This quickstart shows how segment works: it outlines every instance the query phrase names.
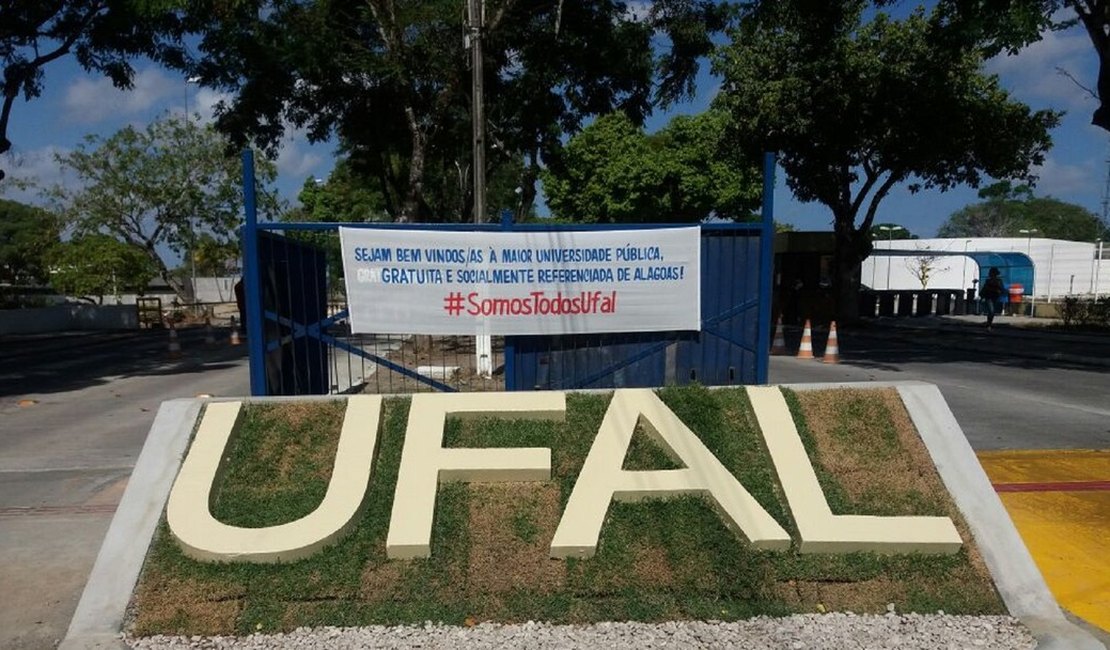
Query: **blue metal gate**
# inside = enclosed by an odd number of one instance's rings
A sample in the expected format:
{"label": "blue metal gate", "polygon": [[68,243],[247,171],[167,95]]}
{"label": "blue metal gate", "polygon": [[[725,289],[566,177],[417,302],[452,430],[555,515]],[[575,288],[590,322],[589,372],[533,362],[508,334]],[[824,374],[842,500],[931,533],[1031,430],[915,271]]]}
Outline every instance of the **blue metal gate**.
{"label": "blue metal gate", "polygon": [[621,334],[504,337],[495,343],[495,354],[502,360],[493,378],[477,378],[466,371],[467,337],[426,337],[414,335],[351,335],[348,328],[337,237],[339,227],[474,230],[571,230],[675,227],[671,225],[636,224],[621,226],[512,224],[507,220],[500,224],[257,223],[254,206],[253,156],[244,151],[244,184],[247,216],[243,234],[245,296],[252,395],[325,394],[343,392],[411,392],[419,390],[510,390],[647,387],[698,382],[708,385],[767,383],[773,235],[772,206],[774,159],[770,154],[765,159],[763,219],[757,223],[702,224],[701,242],[701,332],[664,332]]}

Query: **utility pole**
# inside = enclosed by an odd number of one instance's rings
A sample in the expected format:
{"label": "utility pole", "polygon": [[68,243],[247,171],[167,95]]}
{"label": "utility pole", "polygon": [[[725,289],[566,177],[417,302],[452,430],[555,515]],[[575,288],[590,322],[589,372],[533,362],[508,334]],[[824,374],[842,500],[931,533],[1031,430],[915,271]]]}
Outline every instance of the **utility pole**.
{"label": "utility pole", "polygon": [[471,50],[472,84],[473,167],[474,195],[474,223],[484,222],[485,211],[484,117],[483,94],[483,76],[482,29],[484,25],[484,0],[468,0],[469,43]]}

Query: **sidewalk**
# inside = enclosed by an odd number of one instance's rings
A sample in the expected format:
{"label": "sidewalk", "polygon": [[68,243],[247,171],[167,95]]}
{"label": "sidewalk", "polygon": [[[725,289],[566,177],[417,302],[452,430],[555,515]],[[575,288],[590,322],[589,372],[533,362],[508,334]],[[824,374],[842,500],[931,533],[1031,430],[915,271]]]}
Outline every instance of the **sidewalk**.
{"label": "sidewalk", "polygon": [[943,337],[945,345],[951,348],[981,352],[986,351],[996,355],[1085,365],[1110,367],[1110,333],[1070,332],[1051,328],[1060,321],[1019,316],[996,316],[992,332],[985,330],[985,316],[967,315],[963,316],[936,316],[889,318],[885,317],[867,321],[869,328],[908,332],[928,332]]}

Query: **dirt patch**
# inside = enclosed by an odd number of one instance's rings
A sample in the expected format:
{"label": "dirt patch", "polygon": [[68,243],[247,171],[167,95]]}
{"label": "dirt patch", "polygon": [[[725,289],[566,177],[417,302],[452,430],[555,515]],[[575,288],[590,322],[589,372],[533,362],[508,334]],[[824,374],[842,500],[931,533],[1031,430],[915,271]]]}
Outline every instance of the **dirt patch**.
{"label": "dirt patch", "polygon": [[360,597],[365,600],[372,601],[379,601],[389,599],[400,593],[400,589],[408,564],[403,561],[387,561],[382,564],[368,564],[362,574],[360,586]]}
{"label": "dirt patch", "polygon": [[[492,348],[491,352],[493,372],[491,377],[483,377],[476,372],[477,363],[473,336],[442,336],[414,335],[403,337],[390,337],[389,351],[382,355],[391,362],[414,372],[421,366],[437,366],[455,369],[445,376],[435,376],[436,380],[463,391],[505,391],[503,337],[492,337]],[[363,392],[389,394],[433,391],[431,386],[384,366],[379,365],[365,380]]]}
{"label": "dirt patch", "polygon": [[939,506],[939,496],[945,492],[931,460],[895,389],[877,390],[839,390],[797,393],[816,445],[818,458],[826,470],[836,477],[850,500],[864,508],[881,505],[885,512],[860,512],[856,514],[912,515],[933,514],[920,512],[921,502],[910,495],[919,495]]}
{"label": "dirt patch", "polygon": [[[862,512],[858,514],[911,515],[942,515],[951,518],[962,538],[971,571],[980,585],[993,583],[989,571],[974,541],[966,521],[948,494],[929,453],[895,389],[869,390],[843,390],[796,393],[804,412],[809,430],[814,438],[820,463],[835,477],[850,499],[869,509],[879,507],[888,509],[882,513]],[[883,462],[875,462],[876,451]]]}
{"label": "dirt patch", "polygon": [[638,586],[650,588],[668,587],[674,585],[674,573],[666,553],[665,549],[655,546],[644,546],[638,545],[633,548],[633,562],[632,567],[635,574],[635,580]]}
{"label": "dirt patch", "polygon": [[192,579],[172,579],[163,577],[145,580],[141,582],[133,602],[134,619],[132,625],[133,633],[139,635],[176,632],[205,635],[234,634],[236,620],[241,612],[246,591],[239,585],[214,583]]}
{"label": "dirt patch", "polygon": [[466,583],[469,591],[480,593],[505,593],[524,587],[539,593],[551,593],[562,588],[566,579],[566,562],[549,558],[550,544],[560,517],[559,487],[555,485],[532,483],[504,484],[474,484],[470,485],[469,520],[471,538],[482,542],[470,546]]}

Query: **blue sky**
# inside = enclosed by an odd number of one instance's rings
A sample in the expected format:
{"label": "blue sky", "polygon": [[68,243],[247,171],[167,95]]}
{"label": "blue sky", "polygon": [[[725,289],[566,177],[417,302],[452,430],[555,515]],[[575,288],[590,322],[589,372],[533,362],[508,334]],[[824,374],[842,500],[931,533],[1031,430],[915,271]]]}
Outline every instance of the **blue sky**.
{"label": "blue sky", "polygon": [[[183,113],[186,106],[205,120],[211,119],[212,108],[222,97],[216,92],[185,83],[182,77],[147,63],[138,63],[134,91],[117,91],[107,79],[85,74],[70,58],[47,66],[44,95],[30,102],[17,101],[13,108],[9,133],[14,148],[0,163],[10,176],[33,179],[44,185],[75,182],[63,177],[52,156],[73,149],[88,132],[106,136],[129,124],[143,126],[164,112]],[[1099,215],[1110,155],[1110,135],[1088,123],[1097,102],[1056,69],[1064,68],[1083,84],[1093,86],[1097,71],[1097,57],[1084,32],[1079,27],[1049,34],[1017,55],[999,57],[988,62],[986,71],[998,74],[1004,87],[1034,108],[1052,108],[1068,112],[1053,134],[1054,146],[1040,170],[1037,193],[1077,203]],[[877,221],[899,223],[921,237],[931,236],[953,211],[978,200],[974,189],[960,188],[945,193],[930,191],[912,195],[903,187],[895,189],[881,205]],[[280,193],[291,203],[307,177],[326,177],[334,164],[333,143],[310,145],[302,132],[289,133],[277,161]],[[780,175],[776,193],[776,218],[804,230],[831,230],[831,216],[820,204],[802,204],[793,199]],[[706,70],[699,77],[697,98],[649,118],[648,130],[659,129],[675,113],[695,113],[705,108],[719,86]],[[33,195],[6,186],[0,193],[6,197],[35,203]]]}

